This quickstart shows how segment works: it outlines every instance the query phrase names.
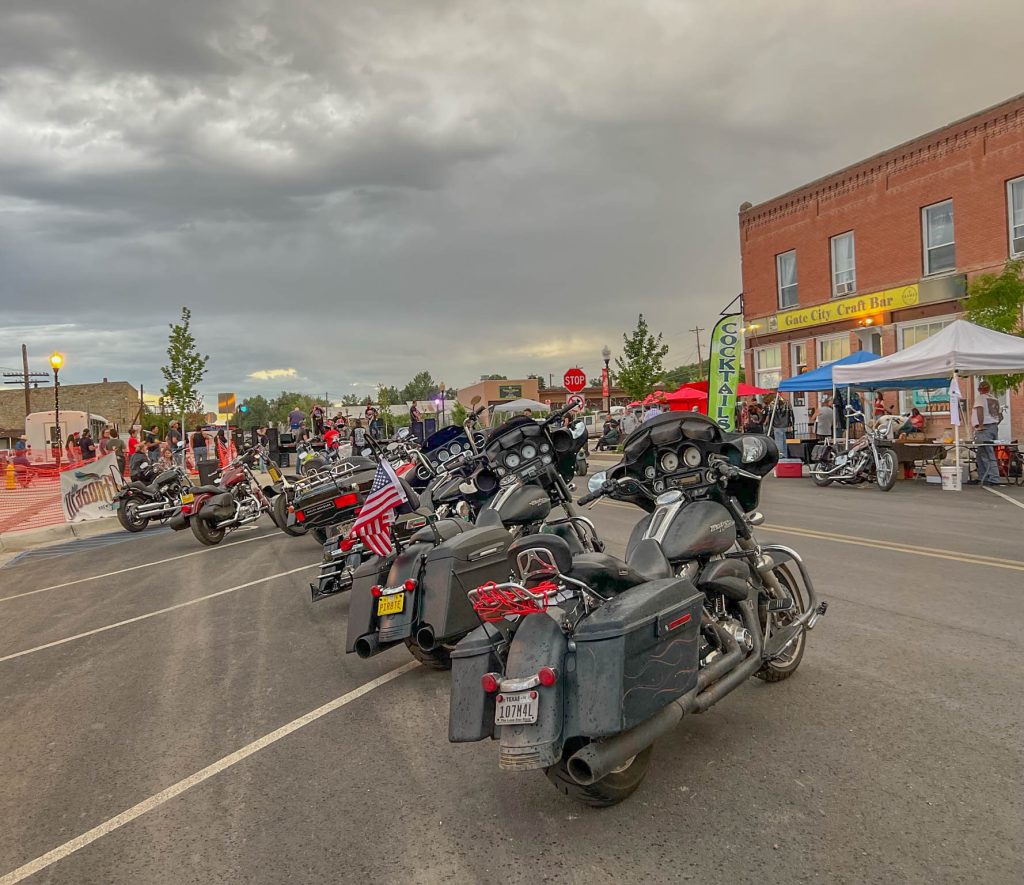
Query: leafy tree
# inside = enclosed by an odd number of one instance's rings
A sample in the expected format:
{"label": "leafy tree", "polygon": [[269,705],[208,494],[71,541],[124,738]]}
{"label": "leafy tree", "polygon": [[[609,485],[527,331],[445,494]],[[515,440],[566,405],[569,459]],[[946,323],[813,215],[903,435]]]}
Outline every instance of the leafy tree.
{"label": "leafy tree", "polygon": [[691,363],[678,366],[665,372],[662,379],[668,387],[673,389],[677,388],[681,385],[696,381],[702,380],[702,366],[698,363]]}
{"label": "leafy tree", "polygon": [[446,409],[446,416],[451,424],[462,425],[466,419],[468,412],[461,402],[456,400],[450,409]]}
{"label": "leafy tree", "polygon": [[669,350],[668,346],[662,343],[662,333],[654,336],[650,331],[642,313],[638,317],[638,325],[631,335],[623,334],[623,357],[616,357],[618,385],[635,399],[641,398],[651,391],[652,387],[664,374],[663,360]]}
{"label": "leafy tree", "polygon": [[[1021,314],[1024,309],[1024,260],[1012,260],[1007,262],[1002,272],[983,274],[972,280],[968,287],[968,297],[962,302],[966,319],[981,326],[1008,334],[1024,337],[1024,321]],[[988,380],[996,392],[1018,387],[1024,382],[1024,374],[989,376]]]}
{"label": "leafy tree", "polygon": [[389,405],[393,404],[397,404],[404,401],[402,392],[396,386],[379,386],[377,394],[377,401],[381,402],[386,398]]}
{"label": "leafy tree", "polygon": [[359,405],[360,401],[358,396],[354,394],[345,394],[342,398],[341,402],[343,406],[355,406]]}
{"label": "leafy tree", "polygon": [[302,393],[282,391],[276,398],[269,403],[270,409],[270,422],[277,424],[287,424],[288,414],[296,407],[303,411],[308,418],[313,407],[318,404],[325,408],[329,407],[324,397],[316,397]]}
{"label": "leafy tree", "polygon": [[197,388],[205,375],[209,356],[200,354],[190,328],[191,312],[188,307],[182,307],[180,324],[169,324],[168,364],[160,369],[166,381],[161,393],[175,415],[202,412],[202,395]]}
{"label": "leafy tree", "polygon": [[[251,430],[271,423],[271,416],[272,410],[271,403],[261,395],[257,395],[246,398],[240,405],[234,417],[234,421],[242,430]],[[242,406],[246,406],[246,410],[242,411]]]}
{"label": "leafy tree", "polygon": [[429,371],[421,371],[415,375],[411,381],[401,391],[400,402],[407,402],[415,400],[420,401],[431,400],[438,391],[438,385],[433,379]]}
{"label": "leafy tree", "polygon": [[480,380],[486,381],[489,380],[508,380],[506,375],[502,374],[491,374],[481,376]]}

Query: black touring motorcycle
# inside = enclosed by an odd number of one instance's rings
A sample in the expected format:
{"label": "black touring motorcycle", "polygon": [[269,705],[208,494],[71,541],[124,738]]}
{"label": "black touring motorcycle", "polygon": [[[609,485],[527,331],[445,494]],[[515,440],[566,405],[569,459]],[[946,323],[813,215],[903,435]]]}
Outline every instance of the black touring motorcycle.
{"label": "black touring motorcycle", "polygon": [[824,611],[800,556],[788,547],[757,544],[752,529],[764,521],[757,509],[761,480],[779,460],[774,443],[766,437],[724,432],[706,416],[672,412],[645,423],[625,440],[622,462],[591,479],[591,493],[578,500],[581,505],[604,496],[636,505],[647,513],[633,529],[625,561],[597,552],[574,553],[562,538],[543,533],[517,539],[507,551],[515,563],[515,580],[480,585],[468,595],[482,624],[453,650],[449,740],[457,742],[494,738],[500,741],[500,767],[509,770],[542,770],[559,790],[591,806],[610,806],[632,794],[647,773],[654,740],[668,732],[684,714],[704,711],[753,675],[770,683],[789,678],[801,662],[807,632]]}
{"label": "black touring motorcycle", "polygon": [[[568,549],[580,551],[602,549],[591,522],[576,512],[567,481],[573,476],[578,449],[586,443],[586,436],[555,425],[577,405],[573,404],[541,423],[526,417],[513,418],[491,431],[478,457],[470,482],[461,481],[462,493],[477,503],[486,501],[474,523],[450,518],[429,523],[389,557],[370,560],[356,570],[349,611],[346,650],[367,658],[403,641],[417,660],[437,669],[448,669],[452,646],[480,623],[469,604],[468,591],[486,581],[506,581],[510,574],[509,546],[518,535],[544,532],[562,538]],[[560,506],[566,515],[551,519],[551,510]]]}

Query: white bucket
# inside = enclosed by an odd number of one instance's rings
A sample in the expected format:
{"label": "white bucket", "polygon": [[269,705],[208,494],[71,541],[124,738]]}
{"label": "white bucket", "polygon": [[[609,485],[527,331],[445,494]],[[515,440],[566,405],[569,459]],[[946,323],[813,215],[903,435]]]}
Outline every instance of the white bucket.
{"label": "white bucket", "polygon": [[942,466],[940,469],[942,490],[962,491],[961,476],[957,466]]}

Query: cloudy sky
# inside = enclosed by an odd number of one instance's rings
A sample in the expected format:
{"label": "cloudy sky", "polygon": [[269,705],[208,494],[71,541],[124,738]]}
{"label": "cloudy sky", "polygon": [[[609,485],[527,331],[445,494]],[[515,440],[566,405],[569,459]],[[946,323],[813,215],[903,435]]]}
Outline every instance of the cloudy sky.
{"label": "cloudy sky", "polygon": [[740,289],[736,213],[743,200],[757,202],[1021,91],[1020,52],[1024,7],[1020,0],[742,0],[367,0],[2,0],[0,15],[0,367],[20,367],[20,342],[28,342],[37,369],[54,347],[66,352],[68,382],[118,378],[158,388],[169,322],[190,305],[200,346],[212,356],[204,392],[275,393],[284,388],[362,394],[378,382],[401,384],[423,367],[453,387],[485,373],[558,372],[575,362],[596,375],[605,342],[615,350],[641,310],[667,338],[671,366],[695,358],[694,325],[706,326]]}

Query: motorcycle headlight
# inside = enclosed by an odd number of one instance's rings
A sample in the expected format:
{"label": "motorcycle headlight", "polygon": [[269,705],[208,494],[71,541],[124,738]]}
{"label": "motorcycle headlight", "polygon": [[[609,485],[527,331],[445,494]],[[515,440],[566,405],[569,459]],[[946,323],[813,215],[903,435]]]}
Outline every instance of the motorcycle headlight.
{"label": "motorcycle headlight", "polygon": [[744,435],[741,442],[743,463],[753,463],[761,460],[767,455],[768,449],[767,443],[764,437],[756,435]]}

